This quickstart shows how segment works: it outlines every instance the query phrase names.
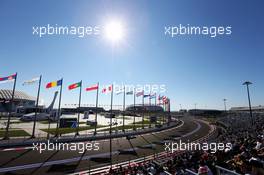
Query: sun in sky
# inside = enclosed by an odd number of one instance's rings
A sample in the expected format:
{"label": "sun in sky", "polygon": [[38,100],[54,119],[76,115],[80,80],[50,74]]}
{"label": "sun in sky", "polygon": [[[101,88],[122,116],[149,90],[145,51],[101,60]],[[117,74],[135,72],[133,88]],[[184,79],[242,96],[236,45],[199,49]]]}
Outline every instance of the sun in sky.
{"label": "sun in sky", "polygon": [[124,25],[121,21],[117,20],[110,20],[104,27],[104,34],[107,40],[108,40],[114,44],[120,43],[123,39],[124,41],[125,34],[125,30]]}

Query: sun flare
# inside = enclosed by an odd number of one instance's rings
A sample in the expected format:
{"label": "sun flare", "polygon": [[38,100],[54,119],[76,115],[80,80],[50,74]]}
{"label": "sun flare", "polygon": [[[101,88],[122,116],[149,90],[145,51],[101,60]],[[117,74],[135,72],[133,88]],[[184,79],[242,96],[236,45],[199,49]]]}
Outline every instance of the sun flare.
{"label": "sun flare", "polygon": [[108,23],[105,27],[105,34],[106,38],[112,42],[120,42],[124,37],[124,27],[120,21],[112,21]]}

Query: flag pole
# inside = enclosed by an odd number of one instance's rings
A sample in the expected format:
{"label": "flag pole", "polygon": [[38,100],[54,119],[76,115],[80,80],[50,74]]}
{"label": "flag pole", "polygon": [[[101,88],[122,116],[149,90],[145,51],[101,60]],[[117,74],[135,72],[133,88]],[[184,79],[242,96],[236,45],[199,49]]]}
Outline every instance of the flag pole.
{"label": "flag pole", "polygon": [[77,122],[76,132],[76,136],[80,135],[79,134],[79,128],[80,114],[81,101],[82,89],[82,79],[80,82],[80,86],[79,89],[80,87],[79,98],[78,113],[78,122],[77,120],[78,124]]}
{"label": "flag pole", "polygon": [[[150,112],[152,111],[148,110],[148,113],[149,117],[148,115],[149,119],[149,128],[151,128],[150,115],[151,115]],[[152,95],[150,91],[149,98],[149,105],[150,107],[148,108],[151,108],[151,95]]]}
{"label": "flag pole", "polygon": [[10,102],[11,106],[9,110],[8,119],[6,129],[5,135],[3,139],[6,140],[10,139],[9,138],[9,130],[10,120],[12,109],[12,108],[14,97],[16,85],[17,76],[17,72],[16,71],[15,78],[13,86],[12,94],[11,101]]}
{"label": "flag pole", "polygon": [[171,119],[170,106],[170,99],[168,99],[168,114],[167,121],[168,119],[167,124],[169,127]]}
{"label": "flag pole", "polygon": [[151,92],[149,95],[149,104],[151,107]]}
{"label": "flag pole", "polygon": [[111,97],[110,112],[110,169],[112,172],[112,118],[113,114],[112,113],[113,99],[113,84],[110,86],[112,86],[111,89]]}
{"label": "flag pole", "polygon": [[155,121],[155,125],[154,128],[157,124],[158,119],[157,115],[158,117],[157,112],[158,114],[157,105],[157,93],[155,93],[155,99],[154,97],[155,103],[154,101],[155,108],[154,112],[156,117]]}
{"label": "flag pole", "polygon": [[36,122],[37,114],[39,103],[39,98],[41,85],[42,75],[40,75],[39,80],[38,88],[37,97],[36,106],[34,119],[33,128],[32,134],[31,138],[35,138],[35,132]]}
{"label": "flag pole", "polygon": [[[142,107],[143,107],[143,111],[142,111],[142,129],[144,129],[144,112],[145,112],[145,107],[144,107],[144,93],[143,93],[143,95],[142,95]],[[144,92],[144,91],[143,91]]]}
{"label": "flag pole", "polygon": [[61,106],[61,99],[62,93],[63,79],[61,79],[62,83],[61,81],[60,91],[59,102],[58,110],[57,119],[56,132],[55,137],[58,137],[58,131],[59,123],[61,108],[60,110]]}
{"label": "flag pole", "polygon": [[125,97],[126,91],[125,90],[125,86],[122,88],[124,88],[123,92],[124,90],[123,99],[123,132],[125,132]]}
{"label": "flag pole", "polygon": [[155,104],[154,102],[155,106],[157,105],[157,101],[156,92],[155,94]]}
{"label": "flag pole", "polygon": [[[158,106],[161,106],[160,101],[160,94],[158,97]],[[161,117],[159,115],[159,120],[161,120]],[[161,113],[162,113],[162,112],[161,111]]]}
{"label": "flag pole", "polygon": [[135,123],[136,111],[135,112],[136,99],[136,92],[134,87],[134,117],[133,121],[134,127],[133,125],[134,130],[136,130]]}
{"label": "flag pole", "polygon": [[95,120],[95,128],[94,135],[98,134],[97,133],[97,120],[98,106],[98,96],[99,86],[99,82],[97,83],[97,87],[96,100],[96,107]]}
{"label": "flag pole", "polygon": [[163,108],[164,112],[163,117],[163,124],[165,124],[165,112],[166,114],[165,108],[165,104],[163,99],[162,103],[163,101]]}

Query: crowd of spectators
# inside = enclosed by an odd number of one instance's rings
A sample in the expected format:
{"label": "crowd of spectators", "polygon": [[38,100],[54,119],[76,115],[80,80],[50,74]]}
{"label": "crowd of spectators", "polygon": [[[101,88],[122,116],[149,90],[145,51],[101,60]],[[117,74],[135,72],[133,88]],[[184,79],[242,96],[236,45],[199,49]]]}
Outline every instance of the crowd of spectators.
{"label": "crowd of spectators", "polygon": [[249,113],[230,113],[219,119],[220,122],[224,124],[224,127],[221,125],[217,136],[208,142],[223,143],[231,143],[233,148],[212,153],[210,151],[204,151],[200,150],[183,152],[171,157],[168,157],[167,161],[161,165],[155,162],[155,160],[127,167],[123,167],[113,170],[111,174],[133,174],[137,175],[152,174],[167,174],[166,172],[177,175],[183,175],[188,174],[185,169],[187,169],[200,175],[210,175],[217,174],[216,165],[241,174],[264,175],[264,114],[258,113],[254,113],[253,118],[250,117]]}

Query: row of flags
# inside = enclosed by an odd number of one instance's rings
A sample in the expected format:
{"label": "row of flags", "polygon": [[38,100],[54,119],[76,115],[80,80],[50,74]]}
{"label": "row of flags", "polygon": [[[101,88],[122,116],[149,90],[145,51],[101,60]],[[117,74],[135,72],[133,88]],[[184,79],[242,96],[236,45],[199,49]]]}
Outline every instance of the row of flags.
{"label": "row of flags", "polygon": [[[46,84],[46,87],[47,89],[59,86],[61,86],[63,82],[63,78],[59,80],[50,82]],[[149,99],[157,98],[156,97],[156,93],[150,94],[144,94],[144,93],[143,89],[142,91],[136,93],[136,97],[143,96],[143,98],[145,98],[149,97]],[[9,76],[0,78],[0,82],[4,83],[5,82],[12,81],[15,79],[16,79],[17,74],[14,74]],[[40,77],[35,77],[30,80],[24,81],[22,85],[24,86],[27,85],[31,85],[39,81],[40,79]],[[81,81],[76,83],[75,83],[68,86],[68,89],[71,90],[81,87],[82,83]],[[97,90],[99,89],[99,85],[98,83],[85,88],[86,91],[90,91]],[[111,85],[108,86],[103,88],[101,92],[104,93],[108,93],[112,91],[113,90],[113,86]],[[158,99],[158,101],[161,102],[166,103],[168,100],[169,99],[165,96],[160,96],[159,94]],[[133,95],[134,93],[133,91],[128,91],[130,92],[126,92],[126,95]],[[124,92],[122,90],[116,93],[118,95]]]}
{"label": "row of flags", "polygon": [[[157,98],[156,93],[145,94],[143,90],[139,92],[134,91],[130,91],[126,92],[124,87],[122,91],[117,93],[118,94],[124,93],[123,110],[125,107],[125,95],[134,95],[134,107],[135,105],[135,97],[139,97],[142,96],[142,103],[144,106],[144,98],[149,97],[149,101],[151,105],[151,99],[155,97],[155,106],[157,101],[156,98]],[[58,115],[60,115],[61,97],[62,93],[63,79],[58,80],[50,82],[45,85],[47,89],[60,86],[60,92],[58,110]],[[38,82],[38,91],[36,107],[38,107],[38,103],[40,91],[41,83],[42,76],[40,76],[26,81],[21,85],[31,85],[37,82]],[[13,102],[16,84],[17,77],[17,73],[9,76],[0,78],[0,83],[11,81],[14,81],[13,89],[12,94],[12,98],[11,102]],[[98,99],[99,83],[98,83],[85,88],[86,91],[92,91],[96,90],[97,91],[96,96],[96,110],[95,123],[97,123],[97,113]],[[72,90],[78,88],[80,89],[79,98],[79,103],[78,105],[80,109],[81,102],[82,82],[82,81],[79,82],[71,84],[68,86],[68,90]],[[113,85],[111,85],[103,88],[101,92],[103,93],[107,93],[111,92],[111,106],[110,110],[112,111],[113,101]],[[160,96],[159,94],[158,98],[158,102],[159,101],[158,105],[165,104],[169,102],[169,99],[165,96]],[[11,110],[9,113],[6,130],[5,134],[5,138],[8,138],[10,120],[11,114]],[[33,126],[32,137],[33,139],[35,133],[36,119],[37,112],[35,110],[35,118]],[[78,111],[78,123],[77,121],[78,126],[76,128],[76,135],[79,135],[79,125],[80,111]],[[56,129],[56,133],[55,137],[58,136],[59,121],[59,117],[58,116]],[[110,118],[110,130],[111,130],[112,120],[112,118]],[[142,120],[142,125],[144,120],[144,115],[143,113]],[[95,125],[95,132],[96,134],[96,129],[97,127]],[[163,102],[161,104],[160,101],[161,101]],[[123,115],[123,119],[124,121],[124,116]],[[123,128],[124,126],[124,122],[123,123]]]}
{"label": "row of flags", "polygon": [[[149,97],[151,99],[156,98],[156,93],[150,94],[144,94],[144,93],[143,89],[142,91],[136,93],[136,97],[143,96],[145,98]],[[56,81],[50,82],[46,85],[46,88],[50,88],[63,85],[62,84],[62,79]],[[72,84],[68,86],[68,89],[71,90],[81,87],[82,82],[78,82],[73,84]],[[108,86],[103,88],[101,92],[104,93],[110,93],[113,89],[112,85],[110,85]],[[88,91],[98,90],[99,86],[98,84],[94,84],[96,85],[91,85],[91,86],[86,88],[85,90]],[[26,81],[22,84],[25,85],[29,85],[34,83],[38,81],[40,79],[38,78],[34,78],[31,80]],[[165,102],[167,98],[166,96],[160,96],[159,95],[158,100]],[[126,95],[133,95],[134,92],[132,91],[128,91],[130,92],[126,92]],[[118,95],[124,92],[123,91],[123,90],[120,91],[116,93]]]}

